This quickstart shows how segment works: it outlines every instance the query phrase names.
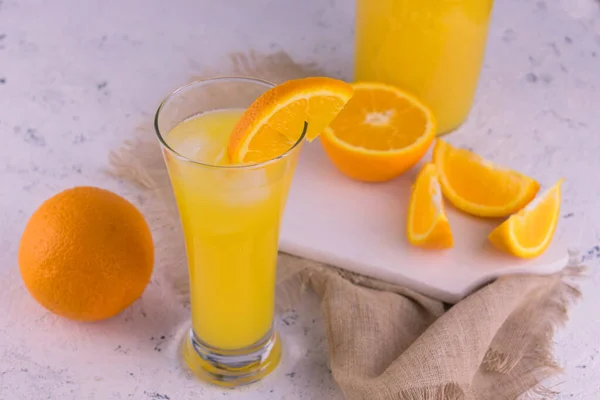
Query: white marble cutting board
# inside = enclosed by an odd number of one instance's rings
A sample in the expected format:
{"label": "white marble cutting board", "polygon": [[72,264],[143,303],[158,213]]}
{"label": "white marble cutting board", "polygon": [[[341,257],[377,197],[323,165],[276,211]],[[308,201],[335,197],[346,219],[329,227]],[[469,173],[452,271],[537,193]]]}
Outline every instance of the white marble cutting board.
{"label": "white marble cutting board", "polygon": [[[483,284],[501,275],[511,273],[534,273],[545,274],[559,271],[568,261],[566,236],[559,223],[553,242],[544,254],[534,260],[523,260],[497,252],[487,241],[488,234],[501,220],[485,220],[469,216],[455,209],[446,201],[446,209],[453,233],[455,245],[452,249],[440,251],[419,249],[409,244],[405,236],[406,216],[411,186],[420,164],[396,180],[378,184],[357,182],[344,177],[329,161],[317,140],[304,146],[291,189],[281,232],[280,249],[285,252],[326,263],[359,273],[406,286],[438,299],[452,303],[456,302]],[[428,153],[424,160],[431,159]]]}

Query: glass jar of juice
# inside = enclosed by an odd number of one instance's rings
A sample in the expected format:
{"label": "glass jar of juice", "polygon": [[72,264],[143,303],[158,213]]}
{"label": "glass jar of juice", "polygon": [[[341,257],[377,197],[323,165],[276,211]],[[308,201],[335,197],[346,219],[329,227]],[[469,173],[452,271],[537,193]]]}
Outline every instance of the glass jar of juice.
{"label": "glass jar of juice", "polygon": [[493,0],[357,0],[356,31],[355,81],[376,81],[391,84],[412,92],[430,106],[438,121],[438,134],[446,133],[456,128],[466,119],[472,104],[483,59]]}

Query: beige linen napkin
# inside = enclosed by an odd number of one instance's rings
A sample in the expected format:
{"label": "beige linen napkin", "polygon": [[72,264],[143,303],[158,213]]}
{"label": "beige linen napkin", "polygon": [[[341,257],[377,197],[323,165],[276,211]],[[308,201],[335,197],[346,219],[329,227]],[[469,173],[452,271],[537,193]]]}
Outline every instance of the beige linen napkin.
{"label": "beige linen napkin", "polygon": [[[581,294],[568,278],[581,275],[582,267],[569,266],[562,273],[549,276],[506,276],[484,287],[452,307],[404,288],[281,253],[278,266],[277,307],[281,310],[297,302],[302,289],[311,288],[320,296],[333,376],[348,399],[406,399],[423,400],[468,399],[479,400],[553,397],[555,393],[542,385],[544,380],[560,371],[553,359],[552,339],[555,328],[566,321],[568,305]],[[146,194],[142,208],[152,228],[156,243],[158,278],[169,283],[182,302],[187,302],[189,293],[183,238],[169,181],[152,127],[149,120],[125,146],[111,153],[112,173],[133,183]],[[229,74],[253,76],[277,82],[299,77],[324,74],[311,65],[299,65],[283,52],[267,55],[252,53],[231,55]],[[204,71],[203,76],[213,75],[212,71]]]}

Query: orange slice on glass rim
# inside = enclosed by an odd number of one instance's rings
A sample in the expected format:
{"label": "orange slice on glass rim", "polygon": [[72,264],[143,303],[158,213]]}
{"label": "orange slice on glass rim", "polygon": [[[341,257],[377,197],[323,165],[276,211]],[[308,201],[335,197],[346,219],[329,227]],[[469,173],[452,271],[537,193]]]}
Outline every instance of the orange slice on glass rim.
{"label": "orange slice on glass rim", "polygon": [[322,132],[342,109],[353,94],[352,88],[349,84],[339,80],[323,77],[312,77],[296,80],[291,80],[276,86],[259,96],[243,114],[235,126],[230,136],[227,149],[230,162],[235,163],[257,163],[267,161],[283,154],[297,143],[302,135],[305,123],[307,123],[306,140],[311,141]]}
{"label": "orange slice on glass rim", "polygon": [[433,149],[433,160],[436,165],[440,178],[440,182],[444,195],[456,208],[473,215],[483,217],[501,217],[508,216],[521,209],[533,199],[539,190],[539,183],[533,179],[520,173],[494,164],[467,150],[455,148],[443,140],[438,139]]}
{"label": "orange slice on glass rim", "polygon": [[561,198],[561,187],[562,179],[519,212],[513,215],[491,232],[488,239],[497,249],[521,258],[531,258],[539,256],[544,252],[551,242],[555,232],[559,218]]}
{"label": "orange slice on glass rim", "polygon": [[353,84],[354,94],[346,106],[319,138],[330,160],[344,174],[351,178],[362,181],[375,182],[393,179],[412,167],[424,156],[434,139],[437,125],[435,118],[430,109],[414,96],[393,86],[377,83],[358,82]]}
{"label": "orange slice on glass rim", "polygon": [[453,246],[453,238],[449,223],[445,213],[441,188],[439,183],[437,170],[433,163],[426,163],[420,171],[412,188],[407,221],[407,236],[410,243],[420,247],[438,249],[449,248]]}

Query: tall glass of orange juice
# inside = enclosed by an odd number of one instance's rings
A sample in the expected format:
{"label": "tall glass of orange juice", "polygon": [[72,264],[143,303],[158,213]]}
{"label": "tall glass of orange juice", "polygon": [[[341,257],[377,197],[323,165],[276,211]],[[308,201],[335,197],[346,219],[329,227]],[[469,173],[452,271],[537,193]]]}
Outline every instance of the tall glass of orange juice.
{"label": "tall glass of orange juice", "polygon": [[304,132],[292,148],[272,160],[252,165],[232,165],[228,160],[226,148],[231,131],[245,109],[261,94],[273,86],[269,82],[246,78],[216,78],[192,83],[177,90],[163,101],[156,114],[155,126],[175,196],[184,233],[190,281],[192,328],[182,347],[183,357],[189,368],[199,377],[218,385],[232,387],[247,384],[259,379],[273,370],[279,361],[281,352],[279,340],[273,328],[276,262],[279,230],[290,184],[304,137]]}
{"label": "tall glass of orange juice", "polygon": [[438,123],[438,134],[446,133],[456,128],[466,119],[472,104],[483,59],[493,0],[357,0],[356,27],[355,81],[377,81],[395,85],[412,92],[428,104],[436,115]]}

